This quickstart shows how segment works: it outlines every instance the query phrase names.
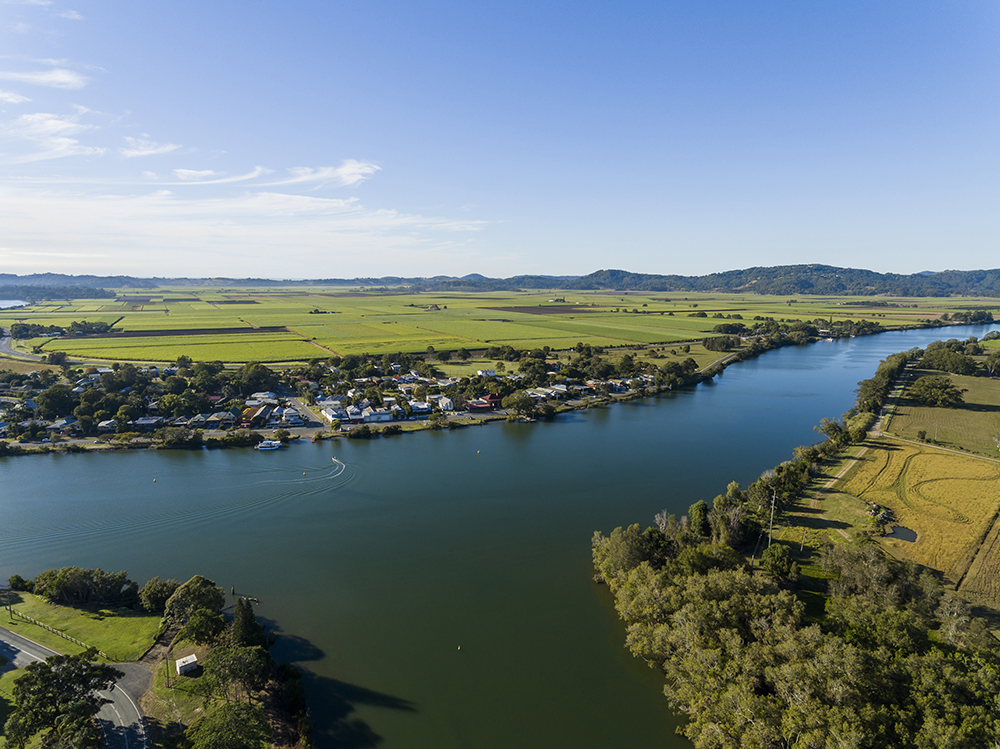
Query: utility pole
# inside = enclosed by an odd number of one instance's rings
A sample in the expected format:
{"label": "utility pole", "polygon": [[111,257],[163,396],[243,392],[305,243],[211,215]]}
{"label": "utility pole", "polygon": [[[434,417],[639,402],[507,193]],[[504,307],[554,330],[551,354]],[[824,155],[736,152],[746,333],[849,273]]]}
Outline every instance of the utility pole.
{"label": "utility pole", "polygon": [[769,537],[768,548],[770,548],[772,540],[773,524],[773,520],[775,508],[776,500],[776,490],[772,489],[772,500],[770,517],[769,532]]}

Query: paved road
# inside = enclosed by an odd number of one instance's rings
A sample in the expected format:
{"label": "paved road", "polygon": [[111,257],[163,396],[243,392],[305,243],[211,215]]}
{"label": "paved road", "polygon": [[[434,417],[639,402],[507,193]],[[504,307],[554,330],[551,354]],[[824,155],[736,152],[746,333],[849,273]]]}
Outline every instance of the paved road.
{"label": "paved road", "polygon": [[0,354],[12,357],[40,361],[43,357],[18,351],[11,348],[11,343],[12,339],[9,329],[4,329],[0,328],[2,332],[2,336],[0,336]]}
{"label": "paved road", "polygon": [[[103,706],[97,717],[105,738],[105,746],[111,749],[147,749],[148,743],[145,723],[136,701],[121,685],[135,679],[134,669],[126,668],[136,664],[121,664],[130,672],[109,692],[97,693],[112,702]],[[7,658],[14,667],[23,667],[33,662],[44,660],[56,652],[1,627],[0,628],[0,654]]]}

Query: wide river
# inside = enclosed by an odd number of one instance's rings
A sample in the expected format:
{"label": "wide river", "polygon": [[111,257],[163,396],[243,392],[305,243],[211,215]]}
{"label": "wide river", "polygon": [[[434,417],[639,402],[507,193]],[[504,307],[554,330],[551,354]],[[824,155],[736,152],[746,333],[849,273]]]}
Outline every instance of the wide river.
{"label": "wide river", "polygon": [[660,509],[681,514],[697,499],[709,501],[733,479],[745,485],[819,435],[812,428],[824,416],[836,417],[853,405],[854,389],[889,354],[943,338],[982,337],[989,326],[895,333],[779,350],[730,368],[718,380],[671,395],[563,416],[535,424],[497,424],[448,432],[427,432],[371,441],[303,443],[275,453],[246,450],[147,452],[0,459],[0,579],[66,565],[128,571],[140,583],[154,575],[184,580],[197,572],[260,600],[258,614],[282,633],[273,655],[304,667],[318,747],[450,748],[690,746],[673,733],[678,721],[667,708],[658,674],[630,656],[606,590],[592,582],[589,541],[594,531],[636,522],[649,526]]}

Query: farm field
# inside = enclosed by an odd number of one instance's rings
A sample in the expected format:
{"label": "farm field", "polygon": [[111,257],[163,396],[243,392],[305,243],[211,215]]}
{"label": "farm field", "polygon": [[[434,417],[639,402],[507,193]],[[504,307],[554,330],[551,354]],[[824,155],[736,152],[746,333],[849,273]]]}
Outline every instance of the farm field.
{"label": "farm field", "polygon": [[1000,590],[997,584],[1000,562],[992,547],[998,536],[997,520],[1000,513],[1000,463],[946,451],[929,446],[906,444],[883,438],[866,442],[868,448],[838,488],[842,493],[892,509],[900,525],[915,532],[918,538],[912,543],[890,538],[882,539],[885,546],[895,555],[940,571],[962,591],[995,599]]}
{"label": "farm field", "polygon": [[[955,408],[937,408],[922,405],[904,396],[897,405],[888,429],[893,434],[905,439],[918,440],[918,431],[926,432],[926,437],[945,447],[961,449],[981,455],[1000,458],[1000,450],[995,440],[1000,439],[1000,380],[990,378],[949,374],[949,378],[963,392],[965,404]],[[925,369],[914,369],[907,381],[911,383],[920,377],[928,375],[944,375],[940,371]]]}
{"label": "farm field", "polygon": [[[735,294],[581,291],[446,293],[375,292],[337,287],[256,288],[170,288],[152,290],[120,290],[114,298],[49,302],[0,313],[0,326],[22,321],[56,326],[84,320],[113,323],[113,329],[137,336],[117,338],[35,339],[17,344],[24,350],[64,351],[76,359],[167,362],[183,354],[193,358],[237,362],[252,360],[274,362],[363,353],[423,352],[431,345],[437,350],[482,349],[497,345],[531,348],[567,349],[579,342],[606,347],[668,344],[701,339],[724,319],[752,322],[755,317],[782,320],[875,320],[886,326],[910,326],[957,311],[998,308],[996,299],[950,299],[827,297],[792,298]],[[257,329],[286,328],[280,336]]]}

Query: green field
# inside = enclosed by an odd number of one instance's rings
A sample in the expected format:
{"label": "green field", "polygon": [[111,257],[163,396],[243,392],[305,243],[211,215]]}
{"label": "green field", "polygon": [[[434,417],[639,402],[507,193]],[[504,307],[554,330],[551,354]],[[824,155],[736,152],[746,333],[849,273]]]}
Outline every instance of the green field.
{"label": "green field", "polygon": [[[280,362],[359,353],[423,352],[431,345],[437,350],[481,350],[494,345],[534,348],[568,349],[579,342],[606,347],[667,344],[701,339],[729,316],[751,326],[755,317],[783,320],[869,320],[888,326],[908,326],[961,310],[993,308],[997,300],[982,299],[815,297],[793,298],[739,294],[581,291],[446,293],[364,292],[352,289],[306,288],[207,289],[198,287],[119,291],[117,298],[40,304],[29,308],[0,313],[0,326],[19,320],[47,325],[67,325],[76,319],[114,323],[114,330],[149,334],[132,337],[58,339],[42,338],[17,343],[22,350],[65,351],[75,359],[167,362],[182,354],[203,360]],[[257,332],[257,328],[285,327],[287,332]]]}
{"label": "green field", "polygon": [[[919,431],[925,432],[927,438],[942,446],[964,450],[989,457],[1000,458],[1000,381],[987,377],[965,376],[950,374],[951,381],[963,391],[965,404],[955,408],[936,408],[922,405],[904,397],[896,408],[888,428],[891,433],[904,439],[917,440]],[[923,376],[945,374],[938,371],[926,369],[914,369],[909,382]]]}
{"label": "green field", "polygon": [[[28,593],[17,593],[20,601],[12,602],[16,610],[105,653],[114,661],[129,661],[138,659],[154,642],[160,626],[160,616],[131,610],[105,609],[93,607],[72,607],[53,604],[38,596]],[[62,653],[74,654],[83,651],[80,646],[20,620],[16,617],[11,621],[3,621],[5,626]]]}

